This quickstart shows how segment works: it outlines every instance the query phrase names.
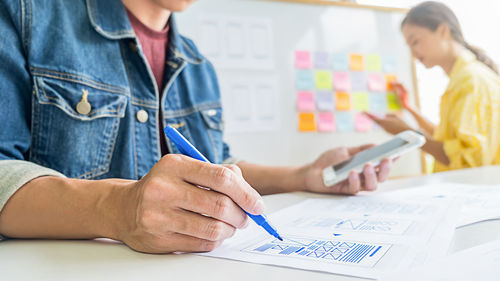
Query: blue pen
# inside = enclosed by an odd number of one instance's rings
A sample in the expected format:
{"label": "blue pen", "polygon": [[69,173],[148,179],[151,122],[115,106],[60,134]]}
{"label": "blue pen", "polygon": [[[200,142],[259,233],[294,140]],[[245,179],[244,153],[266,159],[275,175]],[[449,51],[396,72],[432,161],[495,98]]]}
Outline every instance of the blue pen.
{"label": "blue pen", "polygon": [[[182,154],[201,161],[208,162],[208,159],[203,156],[187,139],[174,128],[167,125],[164,131],[167,137],[174,143],[177,148]],[[276,229],[272,226],[269,223],[266,219],[265,215],[253,215],[245,211],[244,211],[248,216],[260,226],[265,229],[268,233],[272,235],[281,241],[283,241],[283,239],[278,233]]]}

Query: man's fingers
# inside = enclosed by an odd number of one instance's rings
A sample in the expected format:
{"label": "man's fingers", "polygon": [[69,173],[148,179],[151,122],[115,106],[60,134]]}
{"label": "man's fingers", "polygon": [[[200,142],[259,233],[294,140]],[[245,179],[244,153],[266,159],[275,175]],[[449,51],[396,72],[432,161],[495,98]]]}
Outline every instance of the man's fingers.
{"label": "man's fingers", "polygon": [[[223,241],[221,240],[217,241],[213,241],[202,239],[179,233],[176,233],[169,236],[169,241],[161,241],[167,244],[164,248],[163,252],[167,253],[172,252],[208,252],[213,250],[219,246]],[[174,249],[171,245],[175,245]]]}
{"label": "man's fingers", "polygon": [[176,210],[177,214],[176,219],[172,221],[170,227],[172,231],[201,239],[211,241],[219,241],[224,240],[233,236],[236,229],[232,226],[222,221],[218,220],[185,210]]}
{"label": "man's fingers", "polygon": [[376,189],[377,183],[377,176],[374,167],[370,164],[366,164],[363,170],[364,184],[364,189],[372,191]]}
{"label": "man's fingers", "polygon": [[378,180],[379,182],[383,182],[386,181],[389,175],[392,164],[392,161],[388,159],[385,159],[380,163],[379,168],[378,175]]}
{"label": "man's fingers", "polygon": [[181,196],[181,200],[177,203],[180,208],[197,213],[206,215],[213,218],[224,222],[237,228],[243,228],[248,222],[248,217],[238,205],[232,201],[232,199],[225,195],[214,191],[206,190],[190,185],[192,184],[185,183],[186,187],[185,196]]}
{"label": "man's fingers", "polygon": [[171,162],[166,164],[166,169],[170,168],[176,171],[177,175],[184,179],[187,182],[208,188],[227,195],[238,205],[245,210],[253,214],[261,214],[264,210],[264,204],[262,199],[258,192],[254,189],[239,175],[230,169],[221,165],[217,165],[199,161],[182,155],[175,155],[168,157],[168,155],[161,159],[165,159]]}

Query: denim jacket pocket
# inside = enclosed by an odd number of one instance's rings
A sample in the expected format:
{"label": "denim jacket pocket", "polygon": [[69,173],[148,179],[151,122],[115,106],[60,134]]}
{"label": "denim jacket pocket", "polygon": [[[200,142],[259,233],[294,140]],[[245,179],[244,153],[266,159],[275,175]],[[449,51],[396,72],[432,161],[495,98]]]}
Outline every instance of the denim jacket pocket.
{"label": "denim jacket pocket", "polygon": [[[128,98],[124,93],[118,93],[61,78],[52,78],[40,76],[34,76],[34,94],[32,108],[32,142],[30,156],[32,161],[59,171],[69,177],[90,179],[95,178],[108,172],[119,127],[120,119],[124,117]],[[79,106],[83,103],[83,107]]]}
{"label": "denim jacket pocket", "polygon": [[223,159],[223,127],[222,108],[213,108],[201,110],[200,112],[207,128],[208,137],[215,155],[216,155],[216,163],[222,163]]}

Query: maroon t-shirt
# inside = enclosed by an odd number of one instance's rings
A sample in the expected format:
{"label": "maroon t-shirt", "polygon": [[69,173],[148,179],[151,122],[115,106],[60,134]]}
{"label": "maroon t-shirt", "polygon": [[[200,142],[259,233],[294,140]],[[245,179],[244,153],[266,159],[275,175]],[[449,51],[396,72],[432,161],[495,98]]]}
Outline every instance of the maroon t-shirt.
{"label": "maroon t-shirt", "polygon": [[[161,31],[155,31],[145,25],[136,18],[131,12],[127,10],[127,13],[131,24],[137,36],[142,47],[143,52],[152,71],[159,91],[159,102],[161,102],[162,95],[164,86],[163,81],[166,62],[166,58],[168,43],[168,38],[169,24]],[[160,130],[160,144],[162,155],[169,153],[166,144],[165,134],[163,132],[162,113],[160,105],[160,109],[158,122],[158,126]]]}

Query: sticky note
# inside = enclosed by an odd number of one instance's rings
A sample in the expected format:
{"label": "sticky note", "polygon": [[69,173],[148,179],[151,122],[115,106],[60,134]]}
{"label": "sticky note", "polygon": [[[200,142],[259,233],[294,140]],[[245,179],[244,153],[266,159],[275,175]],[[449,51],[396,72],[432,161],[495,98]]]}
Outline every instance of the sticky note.
{"label": "sticky note", "polygon": [[355,122],[355,127],[356,131],[361,132],[367,132],[371,130],[372,128],[372,122],[370,118],[364,114],[360,113],[358,113],[357,115],[356,113],[354,124]]}
{"label": "sticky note", "polygon": [[353,132],[354,130],[354,120],[353,115],[349,112],[338,112],[335,114],[336,126],[336,131],[339,132]]}
{"label": "sticky note", "polygon": [[388,91],[392,91],[393,89],[391,82],[397,82],[397,76],[393,74],[387,74],[385,75],[386,85],[386,90]]}
{"label": "sticky note", "polygon": [[366,56],[366,67],[367,71],[375,72],[379,72],[382,71],[382,63],[380,55],[376,54],[370,54]]}
{"label": "sticky note", "polygon": [[298,118],[298,128],[300,132],[311,132],[316,131],[316,126],[315,117],[314,113],[299,113]]}
{"label": "sticky note", "polygon": [[297,93],[297,107],[298,111],[313,111],[316,109],[313,92],[307,91],[302,91]]}
{"label": "sticky note", "polygon": [[314,89],[315,85],[314,84],[314,75],[312,71],[306,70],[297,70],[296,73],[296,88],[299,90],[310,90]]}
{"label": "sticky note", "polygon": [[337,91],[350,91],[351,89],[351,83],[350,79],[349,74],[348,72],[334,72],[333,75],[334,89]]}
{"label": "sticky note", "polygon": [[398,101],[396,94],[392,92],[388,92],[390,93],[387,93],[387,100],[388,110],[391,111],[397,111],[401,110],[401,106]]}
{"label": "sticky note", "polygon": [[324,90],[328,90],[332,89],[332,75],[330,71],[326,71],[323,70],[319,71],[315,71],[315,83],[316,89]]}
{"label": "sticky note", "polygon": [[321,91],[316,93],[316,101],[318,110],[323,111],[332,111],[335,109],[334,94],[333,92],[327,91]]}
{"label": "sticky note", "polygon": [[336,109],[340,111],[348,111],[351,109],[351,105],[350,94],[345,92],[337,92],[336,95]]}
{"label": "sticky note", "polygon": [[349,65],[351,70],[356,71],[362,71],[365,69],[363,55],[359,54],[350,54],[349,59]]}
{"label": "sticky note", "polygon": [[319,113],[318,120],[318,131],[323,132],[334,132],[336,128],[335,120],[334,117],[333,113],[329,112],[321,112],[323,113]]}
{"label": "sticky note", "polygon": [[341,71],[345,71],[349,70],[349,58],[348,54],[344,53],[336,53],[332,55],[332,68],[335,70]]}
{"label": "sticky note", "polygon": [[383,113],[387,112],[387,106],[388,106],[387,102],[386,93],[370,93],[369,96],[369,110],[367,110],[371,113]]}
{"label": "sticky note", "polygon": [[386,86],[385,79],[383,75],[379,73],[372,73],[368,74],[368,89],[373,92],[384,92],[386,88]]}
{"label": "sticky note", "polygon": [[397,72],[397,66],[398,68],[396,57],[389,55],[387,55],[383,57],[383,71],[389,73],[393,73]]}
{"label": "sticky note", "polygon": [[308,69],[312,68],[312,65],[310,53],[309,51],[295,51],[295,67],[299,69]]}
{"label": "sticky note", "polygon": [[369,108],[369,102],[368,93],[366,92],[356,92],[352,94],[353,106],[354,109],[356,110],[363,111],[367,111]]}
{"label": "sticky note", "polygon": [[328,53],[324,52],[315,52],[314,55],[314,67],[320,69],[330,69],[330,59]]}
{"label": "sticky note", "polygon": [[352,91],[364,91],[368,90],[368,86],[366,73],[362,72],[351,72],[350,75],[351,85]]}

